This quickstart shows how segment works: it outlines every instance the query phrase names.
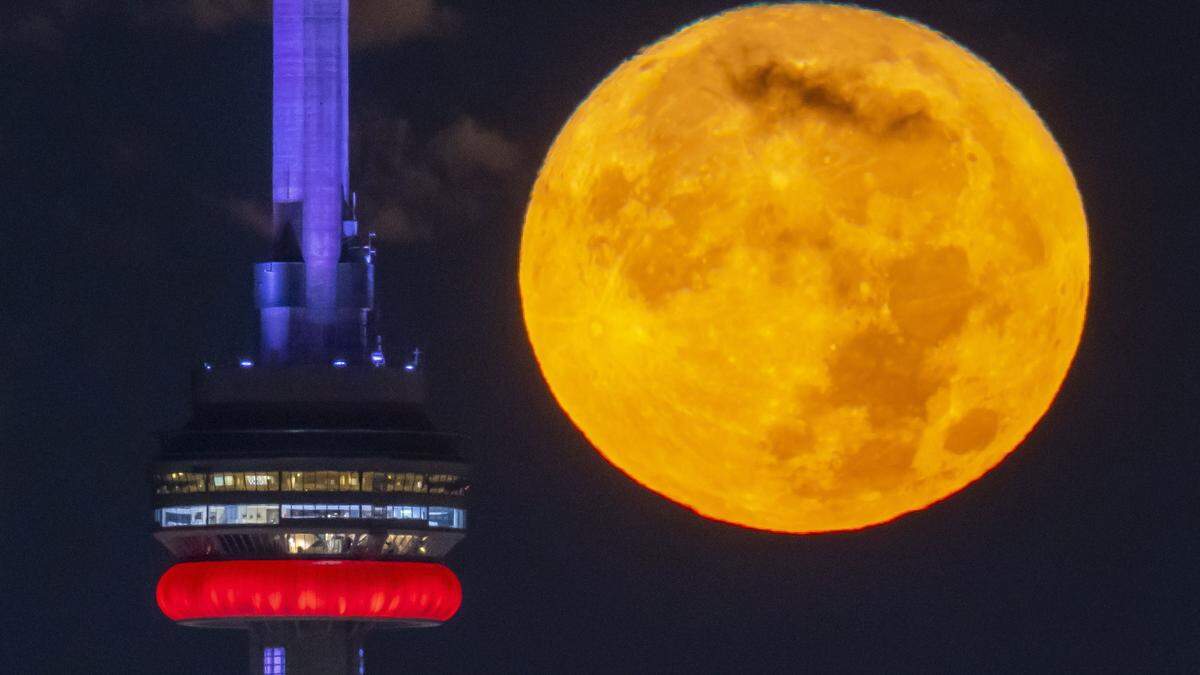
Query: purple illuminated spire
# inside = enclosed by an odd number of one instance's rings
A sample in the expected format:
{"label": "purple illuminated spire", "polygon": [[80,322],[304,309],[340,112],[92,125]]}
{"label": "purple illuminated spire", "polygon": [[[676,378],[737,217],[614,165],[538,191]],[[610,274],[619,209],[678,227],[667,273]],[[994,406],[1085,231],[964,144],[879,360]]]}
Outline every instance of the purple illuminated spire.
{"label": "purple illuminated spire", "polygon": [[[366,328],[373,294],[373,272],[370,247],[358,245],[349,180],[349,69],[348,0],[274,0],[274,125],[273,200],[274,238],[271,262],[257,272],[258,301],[262,314],[262,357],[268,364],[326,361],[331,358],[358,358],[369,342]],[[347,248],[355,249],[347,260]]]}

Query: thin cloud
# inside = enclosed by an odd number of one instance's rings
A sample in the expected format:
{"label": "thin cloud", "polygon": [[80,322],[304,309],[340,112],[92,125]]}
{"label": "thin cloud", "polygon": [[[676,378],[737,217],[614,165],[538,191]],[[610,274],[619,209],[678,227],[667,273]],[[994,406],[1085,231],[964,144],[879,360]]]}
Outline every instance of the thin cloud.
{"label": "thin cloud", "polygon": [[395,44],[417,37],[442,36],[455,32],[460,24],[460,17],[457,12],[432,0],[361,0],[351,6],[351,44],[353,49],[367,49]]}
{"label": "thin cloud", "polygon": [[65,41],[63,22],[55,17],[47,15],[33,15],[20,18],[11,25],[0,28],[0,44],[49,51],[56,51],[60,49]]}
{"label": "thin cloud", "polygon": [[267,23],[270,19],[271,3],[263,0],[186,0],[175,9],[179,17],[187,21],[193,27],[204,32],[221,32],[244,23]]}
{"label": "thin cloud", "polygon": [[59,53],[67,43],[69,33],[75,29],[83,18],[97,13],[103,8],[97,0],[58,0],[34,4],[22,10],[14,8],[6,10],[5,22],[0,25],[0,49],[16,49],[39,53]]}
{"label": "thin cloud", "polygon": [[[431,240],[460,233],[465,229],[484,226],[521,198],[525,170],[519,146],[499,131],[486,126],[469,116],[463,115],[426,140],[419,138],[406,118],[386,115],[378,110],[368,110],[356,117],[353,134],[355,167],[362,225],[376,233],[382,241],[400,243]],[[237,198],[220,199],[215,202],[228,219],[268,239],[272,233],[270,203],[264,199]]]}
{"label": "thin cloud", "polygon": [[364,222],[385,240],[398,242],[426,240],[482,225],[512,203],[518,195],[523,173],[522,155],[517,144],[496,130],[488,128],[469,116],[462,116],[424,142],[416,138],[407,120],[368,110],[356,128],[356,150],[359,161]]}
{"label": "thin cloud", "polygon": [[485,128],[470,116],[462,116],[447,129],[436,137],[433,145],[437,155],[446,169],[457,176],[481,172],[486,174],[503,175],[515,170],[520,159],[520,153],[517,145],[496,131]]}
{"label": "thin cloud", "polygon": [[[433,0],[354,0],[351,5],[351,44],[353,49],[366,49],[397,44],[416,37],[446,35],[458,26],[458,14]],[[176,18],[182,19],[187,25],[204,32],[224,32],[248,24],[268,24],[271,18],[271,3],[266,0],[187,0],[175,9]]]}
{"label": "thin cloud", "polygon": [[[19,48],[50,52],[60,51],[74,31],[88,18],[107,13],[123,16],[131,25],[156,30],[165,27],[211,34],[221,34],[250,25],[265,26],[270,23],[272,3],[268,0],[177,0],[170,3],[157,0],[131,0],[122,7],[96,0],[57,0],[35,4],[23,10],[10,10],[6,21],[0,28],[0,48]],[[460,14],[434,0],[353,0],[351,10],[351,47],[356,50],[384,47],[421,37],[440,37],[453,33],[460,23]]]}
{"label": "thin cloud", "polygon": [[218,211],[225,213],[227,217],[236,224],[246,227],[265,239],[271,238],[273,234],[273,227],[271,210],[269,202],[262,200],[257,200],[237,197],[220,200],[217,204]]}

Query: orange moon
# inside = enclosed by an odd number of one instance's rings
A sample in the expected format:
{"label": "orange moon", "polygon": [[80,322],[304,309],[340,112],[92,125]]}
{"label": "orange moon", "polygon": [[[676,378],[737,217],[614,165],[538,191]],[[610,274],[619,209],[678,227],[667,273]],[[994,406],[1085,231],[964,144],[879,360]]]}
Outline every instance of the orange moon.
{"label": "orange moon", "polygon": [[1050,406],[1076,352],[1084,322],[1089,280],[1089,250],[1084,210],[1073,176],[1055,140],[1022,96],[986,63],[948,38],[917,23],[858,8],[805,3],[748,7],[698,22],[640,52],[605,79],[575,112],[555,141],[538,176],[525,217],[519,272],[525,322],[537,360],[558,403],[605,458],[640,484],[707,517],[754,528],[799,533],[855,529],[891,520],[957,492],[993,467],[1019,444]]}

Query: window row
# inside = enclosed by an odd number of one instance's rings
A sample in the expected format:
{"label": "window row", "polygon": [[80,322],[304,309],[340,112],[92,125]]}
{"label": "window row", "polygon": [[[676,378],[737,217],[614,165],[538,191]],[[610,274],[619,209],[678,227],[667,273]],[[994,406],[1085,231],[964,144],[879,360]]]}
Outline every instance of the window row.
{"label": "window row", "polygon": [[[291,533],[286,536],[287,553],[294,555],[342,555],[358,553],[365,553],[370,544],[370,539],[367,533]],[[430,537],[410,534],[388,534],[384,541],[381,553],[386,556],[427,556],[440,549],[430,542]]]}
{"label": "window row", "polygon": [[358,518],[381,519],[416,519],[420,520],[433,519],[432,514],[438,514],[439,521],[442,514],[454,510],[445,508],[404,505],[381,506],[377,505],[340,505],[312,504],[292,505],[286,504],[281,506],[283,518]]}
{"label": "window row", "polygon": [[428,527],[456,529],[466,529],[466,514],[464,509],[435,506],[392,505],[262,504],[239,504],[235,505],[198,505],[165,507],[154,511],[155,522],[161,527],[220,525],[276,525],[282,520],[309,519],[378,519],[423,521]]}
{"label": "window row", "polygon": [[173,494],[209,492],[278,491],[403,492],[425,494],[464,495],[468,488],[467,480],[459,476],[447,474],[426,474],[407,472],[296,471],[278,472],[253,471],[249,472],[218,472],[210,474],[190,472],[175,472],[156,475],[156,494]]}

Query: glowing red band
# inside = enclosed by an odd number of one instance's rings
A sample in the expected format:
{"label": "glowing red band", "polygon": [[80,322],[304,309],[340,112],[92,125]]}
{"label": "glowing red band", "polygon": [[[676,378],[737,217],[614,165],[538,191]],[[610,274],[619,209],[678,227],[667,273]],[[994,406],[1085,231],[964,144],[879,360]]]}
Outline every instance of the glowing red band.
{"label": "glowing red band", "polygon": [[159,581],[156,594],[158,605],[165,615],[178,622],[214,619],[305,618],[385,620],[446,621],[456,613],[462,601],[461,585],[452,571],[440,564],[408,562],[282,560],[255,560],[181,563],[169,568]]}

